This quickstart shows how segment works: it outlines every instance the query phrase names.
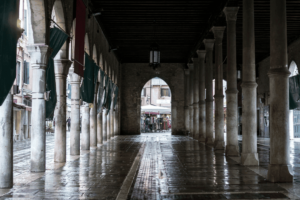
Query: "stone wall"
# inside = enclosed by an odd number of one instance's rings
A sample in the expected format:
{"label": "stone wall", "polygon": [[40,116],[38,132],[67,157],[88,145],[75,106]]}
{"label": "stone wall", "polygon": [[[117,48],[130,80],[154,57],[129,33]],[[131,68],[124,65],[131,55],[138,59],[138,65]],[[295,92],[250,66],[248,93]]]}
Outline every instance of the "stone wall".
{"label": "stone wall", "polygon": [[155,72],[152,68],[149,67],[148,63],[126,63],[122,65],[122,74],[121,81],[122,79],[121,102],[121,135],[140,135],[140,121],[141,91],[146,82],[155,77],[158,77],[164,80],[169,86],[171,90],[172,98],[172,135],[180,135],[184,134],[184,73],[183,69],[186,64],[174,63],[163,63],[159,69],[159,73]]}

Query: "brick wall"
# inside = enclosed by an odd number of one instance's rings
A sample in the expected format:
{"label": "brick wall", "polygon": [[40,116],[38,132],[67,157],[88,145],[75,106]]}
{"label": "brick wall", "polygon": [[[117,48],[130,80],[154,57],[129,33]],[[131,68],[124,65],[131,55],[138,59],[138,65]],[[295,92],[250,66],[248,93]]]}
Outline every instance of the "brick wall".
{"label": "brick wall", "polygon": [[[122,73],[121,110],[121,135],[136,135],[140,134],[140,107],[141,91],[144,85],[151,79],[155,77],[158,77],[164,80],[169,86],[171,90],[172,96],[172,135],[182,135],[184,132],[184,71],[183,71],[185,64],[175,63],[163,63],[159,69],[159,73],[156,73],[153,69],[148,66],[148,63],[126,63],[122,65]],[[176,109],[176,115],[175,117],[173,110]]]}

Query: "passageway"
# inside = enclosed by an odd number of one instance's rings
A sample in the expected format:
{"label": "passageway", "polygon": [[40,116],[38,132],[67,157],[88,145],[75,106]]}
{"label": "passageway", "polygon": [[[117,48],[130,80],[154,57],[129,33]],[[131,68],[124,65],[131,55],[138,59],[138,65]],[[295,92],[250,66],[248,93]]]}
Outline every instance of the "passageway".
{"label": "passageway", "polygon": [[[258,150],[260,166],[248,167],[239,165],[239,157],[225,157],[224,151],[214,151],[212,147],[186,136],[173,136],[167,133],[157,134],[150,133],[137,136],[118,136],[96,150],[82,151],[80,156],[71,156],[67,154],[67,163],[53,163],[54,135],[48,135],[46,148],[47,154],[46,173],[30,173],[30,167],[28,159],[30,155],[30,141],[23,141],[14,146],[14,187],[10,189],[0,189],[0,198],[13,198],[42,199],[46,198],[79,199],[126,199],[128,194],[128,199],[250,199],[297,199],[300,195],[300,140],[296,139],[291,145],[291,163],[294,173],[294,183],[281,183],[276,184],[268,182],[266,173],[269,162],[269,144],[268,139],[258,139]],[[128,189],[126,194],[119,191],[124,191],[124,187]],[[129,177],[130,173],[137,174],[133,177]],[[66,151],[69,152],[69,141]],[[241,137],[239,143],[241,148]],[[127,180],[130,184],[126,185]]]}

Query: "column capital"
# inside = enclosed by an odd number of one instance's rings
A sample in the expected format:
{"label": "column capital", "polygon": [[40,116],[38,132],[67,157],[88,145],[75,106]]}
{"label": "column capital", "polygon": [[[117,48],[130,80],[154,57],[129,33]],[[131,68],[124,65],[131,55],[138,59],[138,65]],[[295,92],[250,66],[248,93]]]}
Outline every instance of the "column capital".
{"label": "column capital", "polygon": [[205,49],[208,51],[212,51],[214,46],[215,40],[216,39],[204,39],[203,42],[205,46]]}
{"label": "column capital", "polygon": [[58,75],[67,76],[70,67],[73,62],[68,59],[56,59],[58,60],[54,60],[54,71],[56,76]]}
{"label": "column capital", "polygon": [[225,7],[223,10],[224,13],[226,17],[226,20],[227,22],[232,21],[236,21],[237,19],[237,15],[239,8],[240,7]]}
{"label": "column capital", "polygon": [[193,63],[189,63],[187,64],[189,68],[189,70],[193,70],[194,68],[194,64]]}
{"label": "column capital", "polygon": [[197,50],[198,58],[202,60],[205,59],[206,54],[206,50]]}
{"label": "column capital", "polygon": [[211,30],[214,34],[214,38],[217,40],[221,40],[223,39],[224,31],[226,28],[226,26],[213,26],[211,29]]}
{"label": "column capital", "polygon": [[46,69],[47,67],[48,60],[52,52],[52,50],[48,45],[44,44],[30,44],[32,45],[27,45],[28,52],[30,53],[31,58],[30,60],[32,68],[42,69]]}
{"label": "column capital", "polygon": [[81,80],[81,76],[77,75],[79,74],[74,73],[74,67],[72,66],[69,70],[69,74],[71,79],[70,83],[73,84],[80,84]]}

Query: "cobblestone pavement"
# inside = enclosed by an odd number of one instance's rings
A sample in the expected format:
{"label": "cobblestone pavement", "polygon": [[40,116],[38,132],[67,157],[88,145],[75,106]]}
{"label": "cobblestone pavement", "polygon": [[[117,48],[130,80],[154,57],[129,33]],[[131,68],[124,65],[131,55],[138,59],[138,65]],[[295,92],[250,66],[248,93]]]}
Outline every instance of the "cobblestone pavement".
{"label": "cobblestone pavement", "polygon": [[225,157],[224,151],[214,151],[212,147],[205,145],[185,136],[172,136],[168,133],[161,134],[155,133],[150,133],[139,136],[118,136],[96,150],[82,151],[80,156],[69,156],[69,137],[67,141],[67,162],[58,164],[53,163],[54,136],[47,136],[46,163],[47,169],[45,173],[30,173],[30,140],[14,144],[14,187],[10,189],[0,189],[0,199],[116,199],[122,185],[140,149],[145,144],[140,164],[129,195],[127,199],[300,199],[300,164],[299,160],[300,148],[300,143],[294,139],[291,144],[291,161],[294,171],[294,183],[275,184],[268,182],[266,178],[269,156],[268,139],[258,139],[258,148],[260,163],[260,167],[247,167],[239,166],[239,157]]}

